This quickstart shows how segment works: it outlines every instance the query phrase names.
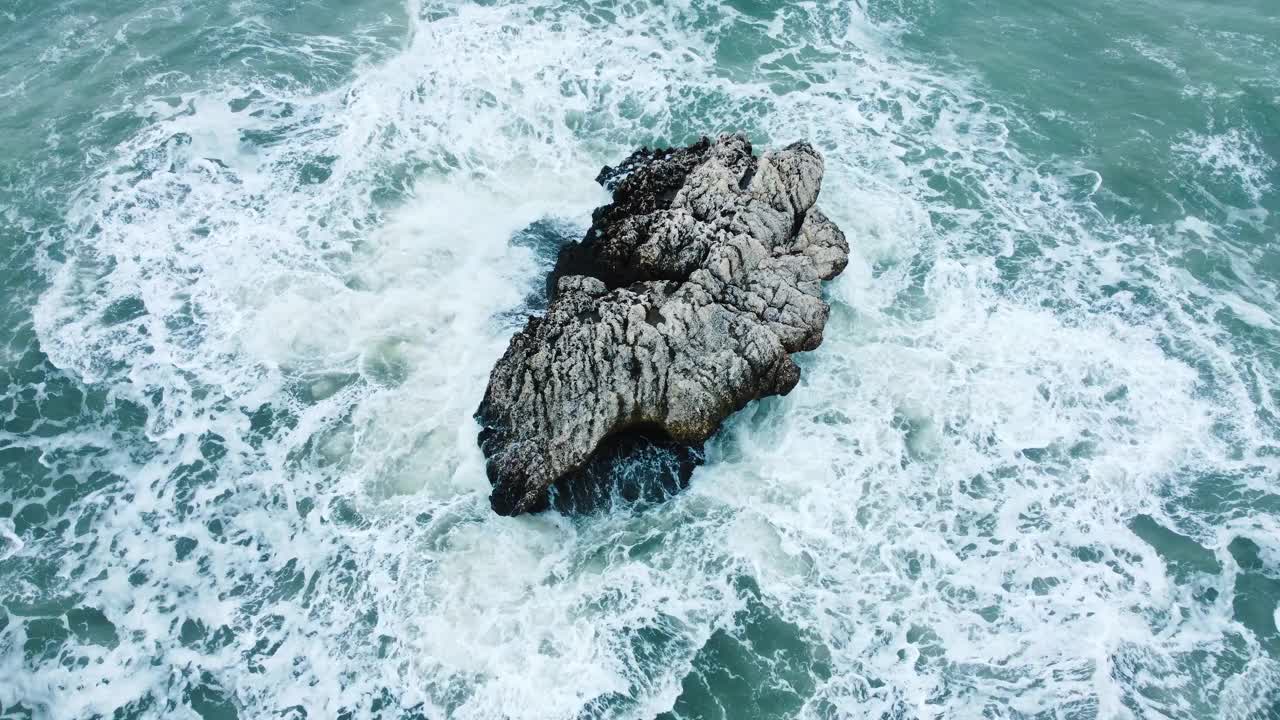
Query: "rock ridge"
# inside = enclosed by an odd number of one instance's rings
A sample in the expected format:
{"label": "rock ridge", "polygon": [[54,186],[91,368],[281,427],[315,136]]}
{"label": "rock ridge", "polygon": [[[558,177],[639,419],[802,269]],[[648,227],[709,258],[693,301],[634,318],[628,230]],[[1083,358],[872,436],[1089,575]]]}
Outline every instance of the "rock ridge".
{"label": "rock ridge", "polygon": [[683,148],[637,151],[615,168],[605,167],[596,179],[613,192],[613,202],[597,209],[584,240],[564,246],[548,279],[549,304],[544,316],[531,316],[493,369],[477,415],[495,511],[508,516],[547,508],[550,488],[584,468],[603,444],[631,432],[700,448],[726,418],[754,399],[791,392],[801,374],[790,354],[818,348],[830,309],[821,296],[821,282],[839,275],[847,263],[848,245],[842,232],[815,206],[824,169],[822,156],[804,141],[756,157],[748,140],[741,134],[707,138]]}

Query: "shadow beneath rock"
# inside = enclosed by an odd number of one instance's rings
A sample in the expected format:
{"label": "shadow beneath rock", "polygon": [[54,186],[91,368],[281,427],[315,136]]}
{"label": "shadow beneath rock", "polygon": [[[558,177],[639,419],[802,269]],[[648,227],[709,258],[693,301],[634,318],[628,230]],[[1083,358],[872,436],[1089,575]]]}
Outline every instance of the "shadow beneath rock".
{"label": "shadow beneath rock", "polygon": [[635,429],[612,436],[602,443],[585,467],[562,478],[553,485],[549,495],[549,508],[571,516],[592,515],[664,501],[687,487],[694,469],[705,461],[702,444],[695,446],[674,441],[657,427]]}
{"label": "shadow beneath rock", "polygon": [[[581,239],[584,231],[581,226],[564,219],[547,217],[535,221],[512,236],[511,245],[531,250],[535,257],[540,271],[550,273],[555,266],[562,248]],[[520,313],[541,312],[547,308],[549,299],[545,283],[535,286],[526,298],[524,306],[520,308]]]}

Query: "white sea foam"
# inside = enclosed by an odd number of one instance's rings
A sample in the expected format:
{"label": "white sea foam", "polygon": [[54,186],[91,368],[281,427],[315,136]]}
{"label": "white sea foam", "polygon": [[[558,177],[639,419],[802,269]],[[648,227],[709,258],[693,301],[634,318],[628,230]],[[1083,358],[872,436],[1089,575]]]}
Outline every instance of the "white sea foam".
{"label": "white sea foam", "polygon": [[1276,166],[1275,161],[1259,147],[1257,139],[1247,130],[1239,128],[1231,128],[1219,133],[1188,133],[1173,147],[1174,151],[1181,154],[1216,178],[1224,178],[1238,184],[1254,204],[1260,203],[1264,194],[1272,190],[1270,178]]}
{"label": "white sea foam", "polygon": [[21,539],[14,531],[13,521],[7,520],[0,521],[0,553],[0,560],[7,559],[16,555],[23,550],[24,544]]}
{"label": "white sea foam", "polygon": [[[1073,190],[1072,177],[1047,174],[1009,141],[1010,110],[988,105],[972,87],[904,60],[889,31],[868,22],[854,5],[789,7],[765,24],[689,1],[604,7],[409,4],[413,30],[402,53],[331,92],[305,94],[243,84],[166,103],[74,202],[68,262],[55,268],[35,315],[43,347],[55,363],[146,408],[149,451],[112,459],[121,483],[97,498],[94,547],[65,570],[65,584],[115,623],[118,646],[77,646],[87,665],[13,669],[0,703],[23,699],[51,718],[105,714],[146,696],[183,705],[196,685],[217,687],[249,716],[378,717],[381,702],[436,718],[650,717],[673,706],[713,635],[747,633],[750,577],[769,611],[814,659],[798,712],[805,717],[1020,717],[1076,708],[1083,717],[1203,716],[1219,701],[1275,689],[1275,671],[1231,615],[1229,540],[1163,504],[1197,473],[1278,469],[1254,450],[1268,442],[1256,414],[1265,397],[1193,307],[1208,290],[1160,253],[1155,230],[1111,227]],[[688,491],[657,507],[586,518],[492,516],[471,413],[541,271],[532,251],[508,243],[513,233],[547,215],[581,228],[604,196],[589,178],[641,142],[739,128],[772,143],[810,137],[828,157],[822,204],[852,238],[851,267],[829,290],[834,309],[822,348],[803,358],[803,383],[788,397],[754,404],[729,422]],[[747,23],[812,58],[803,85],[789,72],[747,77],[716,60],[717,40]],[[1227,569],[1181,582],[1128,524],[1137,512],[1182,530],[1213,551]],[[1187,144],[1261,193],[1241,141]],[[1175,670],[1244,644],[1248,675],[1231,681]],[[1244,298],[1226,303],[1259,324],[1269,312]],[[1250,535],[1273,554],[1275,536]]]}
{"label": "white sea foam", "polygon": [[1180,65],[1176,56],[1170,49],[1156,44],[1147,39],[1140,37],[1125,38],[1124,42],[1145,59],[1162,67],[1179,78],[1185,78],[1187,74],[1186,70]]}

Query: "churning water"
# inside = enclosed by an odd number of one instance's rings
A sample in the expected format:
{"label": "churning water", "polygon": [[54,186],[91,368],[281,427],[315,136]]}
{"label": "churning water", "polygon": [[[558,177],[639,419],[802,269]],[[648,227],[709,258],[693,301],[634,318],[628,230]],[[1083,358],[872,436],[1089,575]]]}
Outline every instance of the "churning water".
{"label": "churning water", "polygon": [[[1280,198],[1280,16],[1272,0],[1080,0],[1074,3],[877,0],[861,2],[507,0],[5,0],[0,3],[0,288],[0,718],[349,718],[1280,718]],[[591,179],[639,145],[681,143],[729,129],[746,131],[758,147],[810,139],[828,160],[821,205],[851,238],[850,268],[827,289],[833,316],[794,393],[750,405],[723,428],[686,490],[661,503],[621,501],[597,514],[500,518],[491,513],[473,416],[492,364],[533,306],[555,243],[578,236],[607,195]]]}

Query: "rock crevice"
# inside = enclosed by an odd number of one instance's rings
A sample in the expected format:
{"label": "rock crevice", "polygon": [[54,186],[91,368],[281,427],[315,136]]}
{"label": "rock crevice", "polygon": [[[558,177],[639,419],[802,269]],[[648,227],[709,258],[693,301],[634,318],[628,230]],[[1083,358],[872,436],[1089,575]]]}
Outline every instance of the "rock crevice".
{"label": "rock crevice", "polygon": [[632,430],[663,434],[675,442],[699,447],[728,416],[756,398],[789,393],[801,375],[790,354],[818,347],[830,309],[821,297],[821,282],[839,274],[847,264],[848,246],[843,233],[815,207],[823,173],[823,158],[806,142],[756,156],[745,136],[727,135],[681,148],[637,151],[616,168],[604,168],[597,180],[613,192],[613,202],[596,210],[585,239],[562,248],[548,282],[550,303],[544,316],[531,317],[494,368],[477,416],[495,512],[511,515],[544,509],[552,485],[583,468],[605,441]]}

